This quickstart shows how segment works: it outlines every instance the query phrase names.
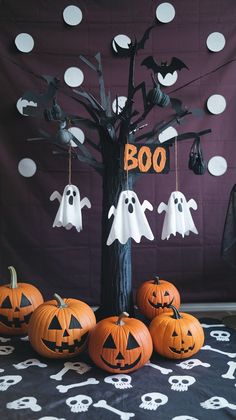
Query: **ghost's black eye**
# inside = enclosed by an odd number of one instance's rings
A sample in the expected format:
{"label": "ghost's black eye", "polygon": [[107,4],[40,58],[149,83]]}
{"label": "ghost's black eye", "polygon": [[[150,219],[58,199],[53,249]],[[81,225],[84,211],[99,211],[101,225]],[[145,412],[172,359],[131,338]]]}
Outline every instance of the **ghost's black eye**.
{"label": "ghost's black eye", "polygon": [[128,204],[129,200],[127,197],[125,200],[125,204]]}
{"label": "ghost's black eye", "polygon": [[182,197],[180,201],[181,201],[182,204],[183,202],[183,198]]}
{"label": "ghost's black eye", "polygon": [[178,203],[178,199],[176,198],[175,197],[174,203],[177,204]]}
{"label": "ghost's black eye", "polygon": [[136,200],[134,199],[136,198],[132,197],[132,203],[134,204]]}
{"label": "ghost's black eye", "polygon": [[76,196],[76,192],[74,190],[73,192],[73,196]]}
{"label": "ghost's black eye", "polygon": [[70,195],[70,190],[67,190],[66,195]]}

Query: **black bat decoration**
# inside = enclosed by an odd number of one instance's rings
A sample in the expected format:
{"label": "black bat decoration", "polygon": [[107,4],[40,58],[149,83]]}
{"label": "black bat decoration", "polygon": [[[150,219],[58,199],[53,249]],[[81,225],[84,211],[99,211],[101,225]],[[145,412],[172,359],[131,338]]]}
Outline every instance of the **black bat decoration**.
{"label": "black bat decoration", "polygon": [[129,48],[124,48],[118,45],[116,41],[114,40],[115,47],[117,51],[117,54],[121,57],[128,57],[132,54],[130,53],[133,52],[138,53],[136,52],[140,49],[144,49],[146,41],[149,39],[150,32],[154,27],[154,25],[146,29],[140,41],[135,40],[134,42],[131,41],[130,45],[129,43]]}
{"label": "black bat decoration", "polygon": [[163,78],[169,73],[173,74],[175,70],[180,70],[184,68],[188,69],[188,68],[183,61],[182,61],[176,57],[172,57],[171,61],[169,65],[165,62],[160,65],[156,62],[152,56],[149,56],[143,60],[141,64],[152,70],[155,74],[160,73],[163,77]]}

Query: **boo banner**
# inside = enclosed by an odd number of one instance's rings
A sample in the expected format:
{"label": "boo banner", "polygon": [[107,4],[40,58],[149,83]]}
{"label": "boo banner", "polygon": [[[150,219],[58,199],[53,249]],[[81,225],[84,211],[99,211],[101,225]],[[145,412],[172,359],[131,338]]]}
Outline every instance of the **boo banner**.
{"label": "boo banner", "polygon": [[128,143],[123,147],[123,169],[126,171],[131,171],[143,173],[169,173],[169,148],[164,146],[156,145],[142,145],[140,144],[136,145]]}

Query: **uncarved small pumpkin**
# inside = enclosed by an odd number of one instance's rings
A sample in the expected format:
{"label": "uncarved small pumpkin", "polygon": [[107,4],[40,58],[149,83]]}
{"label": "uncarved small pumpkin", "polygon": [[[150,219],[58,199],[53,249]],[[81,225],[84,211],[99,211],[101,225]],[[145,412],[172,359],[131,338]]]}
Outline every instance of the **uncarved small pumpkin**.
{"label": "uncarved small pumpkin", "polygon": [[152,353],[153,347],[151,337],[147,327],[139,320],[133,318],[129,318],[127,313],[123,312],[119,317],[115,316],[104,319],[98,323],[91,333],[89,340],[89,354],[94,363],[99,367],[109,372],[116,373],[126,373],[136,370],[144,365],[149,359]]}
{"label": "uncarved small pumpkin", "polygon": [[36,309],[31,318],[28,331],[29,339],[32,346],[40,355],[51,358],[68,358],[76,355],[80,353],[85,349],[89,332],[96,324],[95,316],[93,310],[85,303],[76,299],[62,299],[59,295],[54,294],[55,299],[43,303]]}
{"label": "uncarved small pumpkin", "polygon": [[154,318],[151,322],[149,328],[153,342],[154,350],[161,355],[171,359],[182,359],[191,357],[199,351],[203,345],[204,341],[204,334],[203,329],[197,318],[187,313],[179,312],[176,308],[172,306],[172,312],[164,313]]}
{"label": "uncarved small pumpkin", "polygon": [[157,276],[153,279],[149,280],[142,283],[138,289],[136,298],[138,306],[142,314],[146,316],[148,319],[152,319],[156,316],[168,311],[169,311],[171,304],[178,308],[180,307],[180,297],[179,293],[177,289],[172,283],[160,278]]}
{"label": "uncarved small pumpkin", "polygon": [[29,320],[33,312],[43,301],[43,296],[37,288],[31,284],[27,283],[17,282],[17,274],[14,267],[11,266],[7,268],[10,270],[11,277],[10,284],[7,284],[0,286],[0,334],[13,335],[22,335],[27,333]]}

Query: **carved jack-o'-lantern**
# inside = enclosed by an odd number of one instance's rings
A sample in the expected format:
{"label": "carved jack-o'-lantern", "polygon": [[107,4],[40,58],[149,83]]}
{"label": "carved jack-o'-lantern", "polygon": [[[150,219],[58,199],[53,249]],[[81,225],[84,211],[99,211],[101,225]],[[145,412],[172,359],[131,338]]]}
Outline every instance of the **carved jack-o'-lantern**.
{"label": "carved jack-o'-lantern", "polygon": [[27,283],[17,283],[17,275],[14,267],[10,266],[9,268],[11,275],[11,279],[10,284],[0,286],[0,333],[10,335],[19,335],[27,333],[29,320],[33,312],[43,301],[42,295],[36,287]]}
{"label": "carved jack-o'-lantern", "polygon": [[147,327],[140,321],[133,318],[126,318],[123,320],[124,317],[128,317],[128,314],[124,312],[118,317],[110,317],[103,320],[98,323],[91,333],[89,340],[89,354],[91,358],[97,366],[107,371],[115,373],[125,373],[133,371],[143,366],[150,358],[153,349],[151,337]]}
{"label": "carved jack-o'-lantern", "polygon": [[149,328],[153,341],[155,351],[161,355],[173,359],[182,359],[191,357],[198,352],[203,345],[204,341],[204,332],[198,320],[190,314],[179,312],[176,308],[172,306],[172,312],[162,314],[154,318],[151,322]]}
{"label": "carved jack-o'-lantern", "polygon": [[51,358],[68,358],[77,355],[85,349],[89,332],[96,324],[95,316],[93,310],[85,303],[76,299],[62,299],[59,295],[54,294],[55,300],[50,300],[39,306],[33,314],[30,321],[28,333],[30,342],[34,349],[43,356]]}
{"label": "carved jack-o'-lantern", "polygon": [[176,287],[171,283],[156,276],[154,280],[149,280],[142,283],[137,292],[137,304],[142,314],[146,316],[149,319],[153,319],[154,317],[170,310],[170,306],[173,305],[178,309],[180,306],[180,296],[178,291]]}

